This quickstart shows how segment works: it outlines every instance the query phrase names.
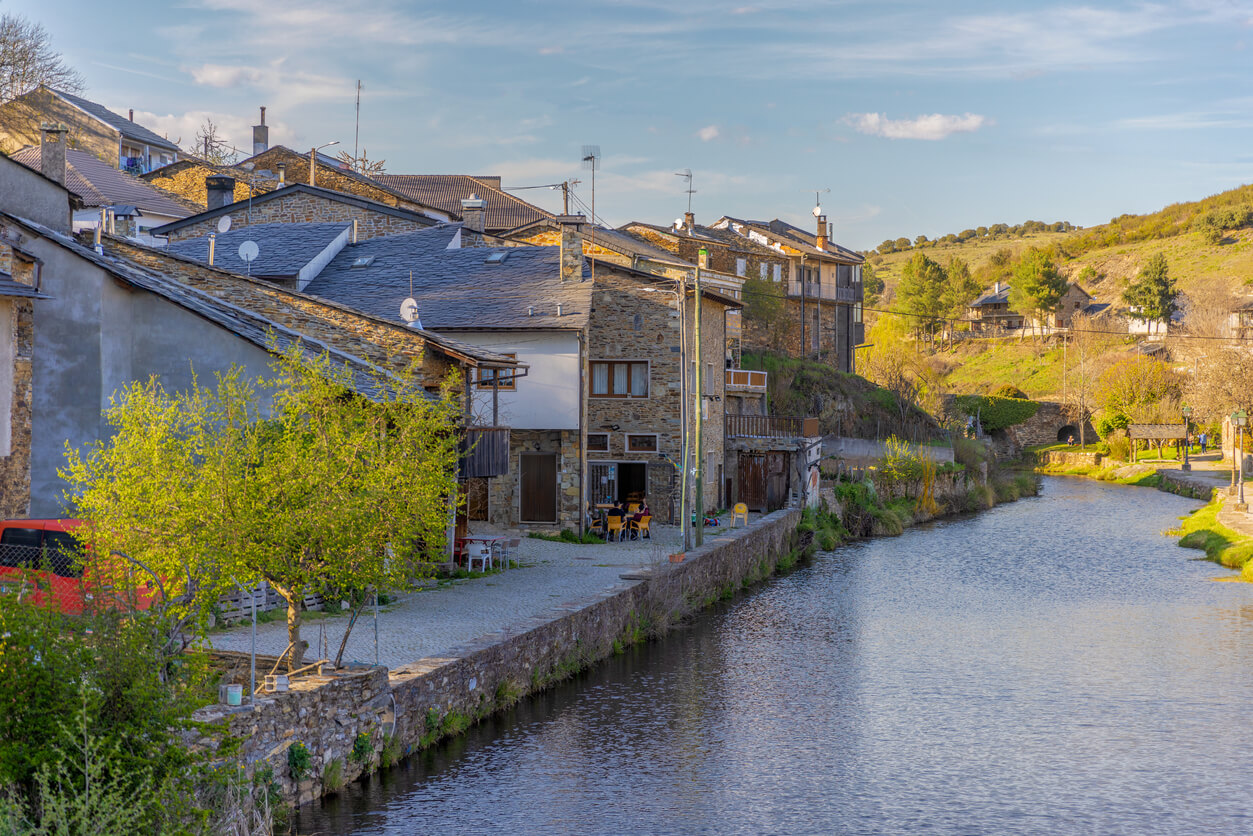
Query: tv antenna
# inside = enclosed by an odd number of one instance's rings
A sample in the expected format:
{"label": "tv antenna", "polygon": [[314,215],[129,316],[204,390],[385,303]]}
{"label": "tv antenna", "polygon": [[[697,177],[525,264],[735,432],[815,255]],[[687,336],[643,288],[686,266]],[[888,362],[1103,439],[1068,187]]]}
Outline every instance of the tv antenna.
{"label": "tv antenna", "polygon": [[238,252],[239,258],[245,262],[247,266],[247,275],[251,276],[251,263],[259,256],[259,246],[253,240],[246,240],[240,246]]}
{"label": "tv antenna", "polygon": [[815,205],[812,213],[816,219],[824,213],[820,202],[820,195],[831,192],[830,188],[815,191]]}
{"label": "tv antenna", "polygon": [[[581,161],[584,168],[591,171],[591,214],[590,239],[591,247],[594,253],[594,240],[597,217],[595,207],[595,172],[600,167],[601,153],[599,145],[583,145]],[[595,277],[595,261],[592,260],[592,281]]]}
{"label": "tv antenna", "polygon": [[361,80],[357,80],[356,89],[356,112],[354,134],[353,170],[358,169],[358,148],[359,132],[360,110],[360,100],[362,85]]}
{"label": "tv antenna", "polygon": [[687,187],[684,192],[688,195],[687,213],[691,214],[691,205],[692,195],[697,192],[692,188],[693,178],[692,172],[690,168],[686,168],[681,172],[676,172],[674,175],[685,178]]}

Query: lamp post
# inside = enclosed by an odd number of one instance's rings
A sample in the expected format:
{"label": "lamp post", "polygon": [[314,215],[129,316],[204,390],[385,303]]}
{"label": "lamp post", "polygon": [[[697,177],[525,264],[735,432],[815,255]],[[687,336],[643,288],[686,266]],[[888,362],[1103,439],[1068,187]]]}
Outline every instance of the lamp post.
{"label": "lamp post", "polygon": [[1237,475],[1238,499],[1235,509],[1239,511],[1247,511],[1247,505],[1244,498],[1243,485],[1243,430],[1249,420],[1247,414],[1243,409],[1234,414],[1239,443],[1239,454],[1234,463]]}
{"label": "lamp post", "polygon": [[255,190],[255,176],[254,171],[255,167],[255,163],[251,162],[246,162],[241,165],[242,169],[248,173],[248,179],[249,191],[247,213],[247,225],[251,226],[251,207],[253,194]]}
{"label": "lamp post", "polygon": [[1180,468],[1185,471],[1190,471],[1191,467],[1188,458],[1190,439],[1189,430],[1190,416],[1192,411],[1189,406],[1184,405],[1181,410],[1184,421],[1184,432],[1185,432],[1183,448],[1183,462]]}
{"label": "lamp post", "polygon": [[333,141],[328,143],[312,148],[310,154],[310,162],[309,185],[316,186],[316,153],[323,148],[339,145],[339,141]]}

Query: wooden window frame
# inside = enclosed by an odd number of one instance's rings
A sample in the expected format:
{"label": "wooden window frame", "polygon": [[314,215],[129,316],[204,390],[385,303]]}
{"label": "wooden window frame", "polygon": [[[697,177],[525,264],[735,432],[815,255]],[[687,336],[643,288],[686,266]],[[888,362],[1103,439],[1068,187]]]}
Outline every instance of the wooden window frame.
{"label": "wooden window frame", "polygon": [[[607,453],[610,449],[609,433],[588,433],[587,452],[596,452]],[[604,447],[594,447],[591,440],[595,437],[604,438]]]}
{"label": "wooden window frame", "polygon": [[[595,399],[641,400],[649,398],[651,390],[651,362],[647,360],[607,360],[602,359],[589,361],[588,384],[588,398]],[[608,366],[607,374],[608,388],[612,391],[614,378],[614,367],[620,365],[628,366],[627,377],[629,389],[631,376],[630,366],[643,365],[645,369],[645,392],[641,395],[633,395],[629,393],[618,393],[611,391],[601,394],[594,392],[595,368],[598,364]]]}
{"label": "wooden window frame", "polygon": [[[507,380],[501,380],[498,386],[493,387],[493,380],[499,372],[508,372],[508,370],[479,367],[475,367],[475,383],[477,388],[488,390],[495,388],[499,391],[516,391],[516,377],[510,372]],[[516,360],[518,355],[514,352],[497,352],[503,355]]]}
{"label": "wooden window frame", "polygon": [[[659,437],[657,433],[624,433],[624,450],[625,454],[640,453],[659,453]],[[633,438],[651,438],[653,442],[653,449],[633,449],[631,444]]]}

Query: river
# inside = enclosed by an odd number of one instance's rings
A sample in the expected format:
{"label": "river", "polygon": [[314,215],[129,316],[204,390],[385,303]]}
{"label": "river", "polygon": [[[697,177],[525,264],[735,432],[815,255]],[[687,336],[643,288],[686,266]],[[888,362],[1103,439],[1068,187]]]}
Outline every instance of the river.
{"label": "river", "polygon": [[1041,496],[839,549],[701,616],[665,639],[627,652],[447,743],[298,813],[300,834],[533,833],[539,834],[836,833],[1253,833],[1253,725],[1246,713],[1253,704],[1248,648],[1253,640],[1253,585],[1214,582],[1233,574],[1182,549],[1161,533],[1200,503],[1155,491],[1075,479],[1045,478]]}

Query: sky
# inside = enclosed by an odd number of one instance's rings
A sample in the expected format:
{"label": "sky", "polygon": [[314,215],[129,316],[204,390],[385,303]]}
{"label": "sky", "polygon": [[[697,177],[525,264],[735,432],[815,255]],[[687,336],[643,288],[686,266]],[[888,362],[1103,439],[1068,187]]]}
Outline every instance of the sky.
{"label": "sky", "polygon": [[[301,150],[339,140],[327,153],[353,148],[356,84],[362,81],[359,144],[390,173],[455,173],[502,176],[506,187],[546,185],[577,177],[576,197],[592,202],[591,173],[580,162],[585,145],[600,147],[595,214],[614,227],[633,220],[669,224],[688,208],[684,170],[692,170],[692,209],[701,224],[726,216],[785,219],[810,229],[816,195],[843,245],[868,250],[888,238],[934,236],[995,223],[1066,220],[1085,227],[1253,182],[1252,0],[1080,3],[905,0],[636,0],[425,2],[421,0],[130,0],[125,5],[76,0],[0,0],[0,10],[40,22],[69,62],[86,77],[86,96],[188,145],[207,116],[239,147],[249,149],[259,106],[266,106],[271,142]],[[545,188],[515,193],[557,212],[561,193]]]}

